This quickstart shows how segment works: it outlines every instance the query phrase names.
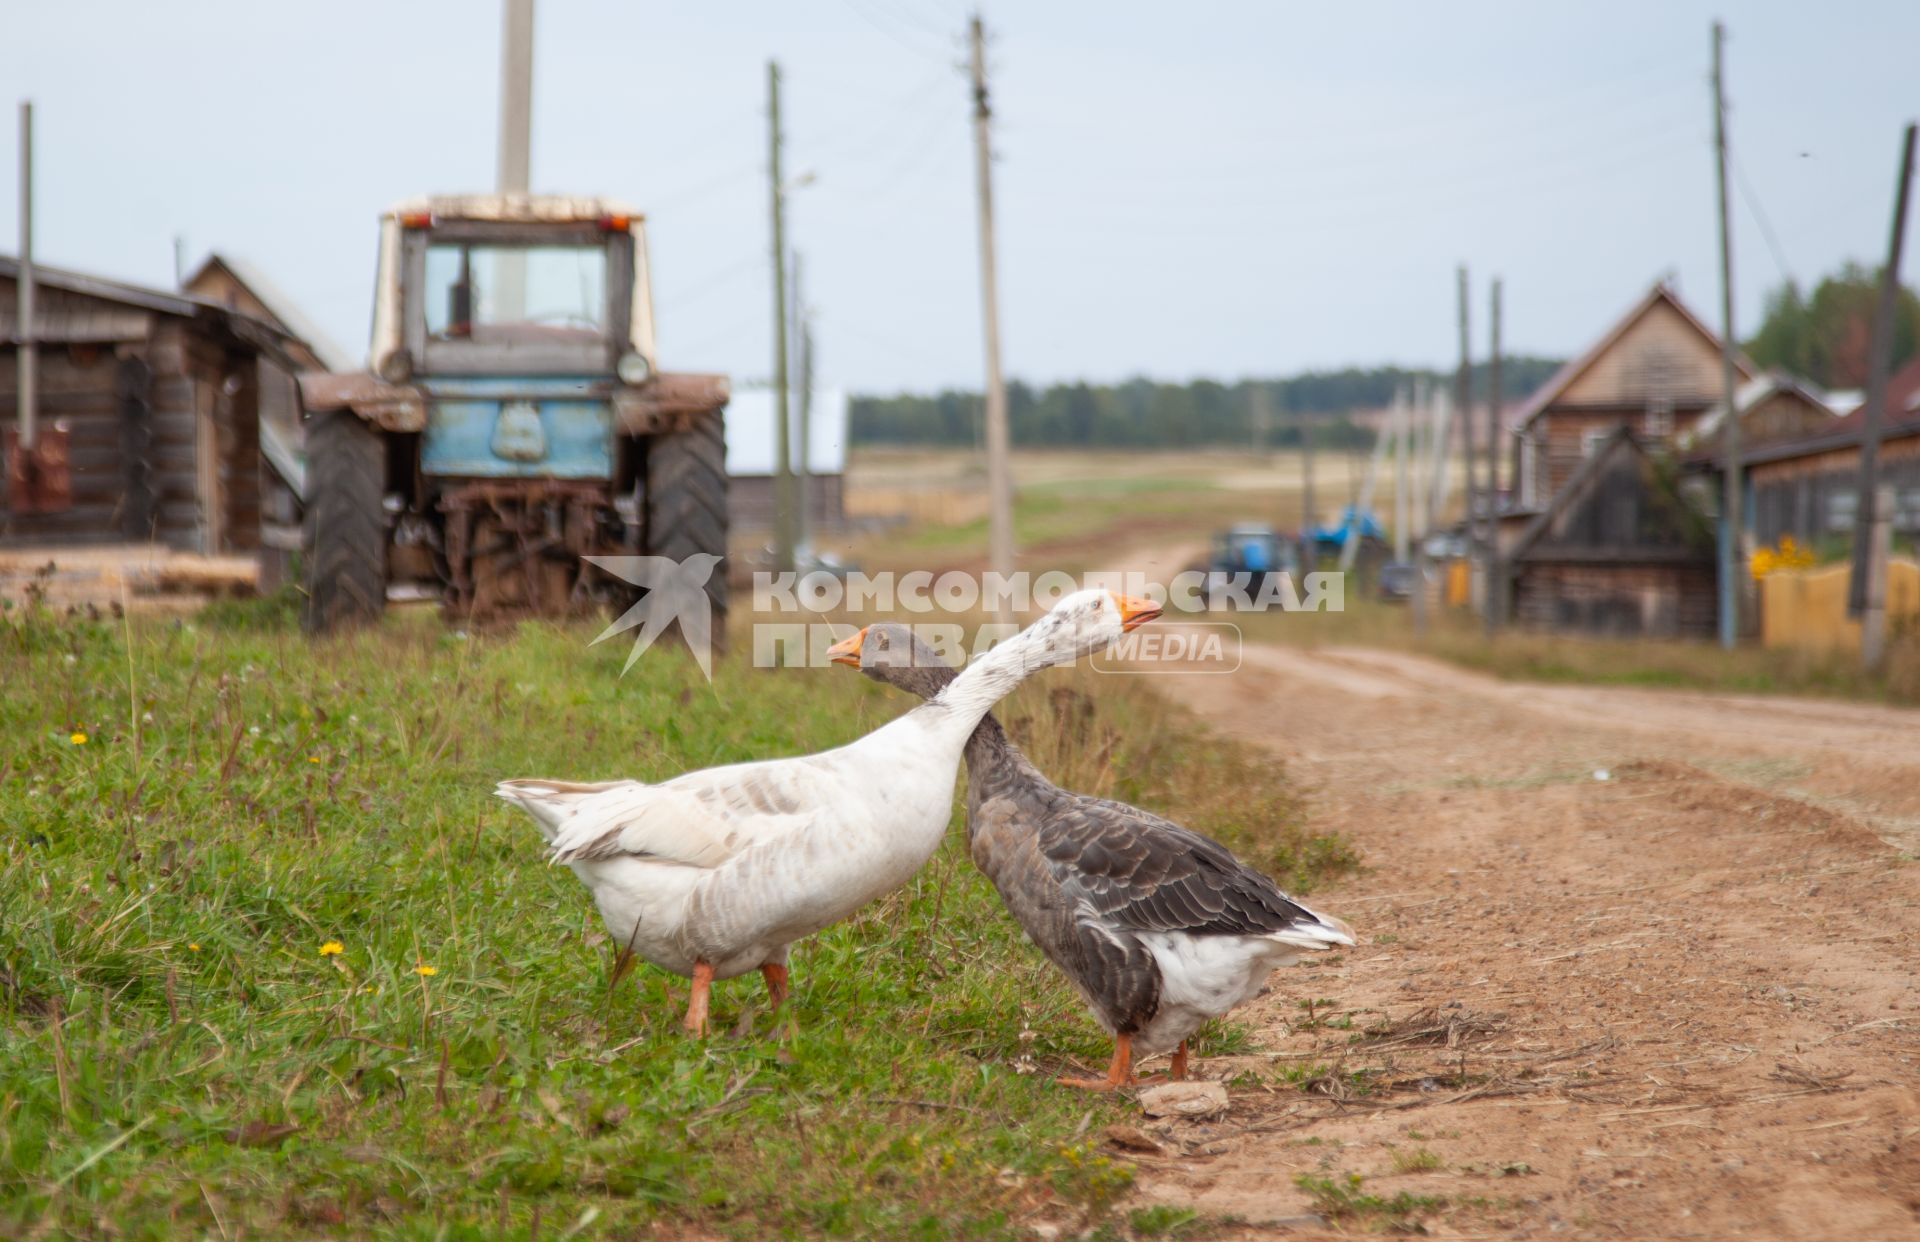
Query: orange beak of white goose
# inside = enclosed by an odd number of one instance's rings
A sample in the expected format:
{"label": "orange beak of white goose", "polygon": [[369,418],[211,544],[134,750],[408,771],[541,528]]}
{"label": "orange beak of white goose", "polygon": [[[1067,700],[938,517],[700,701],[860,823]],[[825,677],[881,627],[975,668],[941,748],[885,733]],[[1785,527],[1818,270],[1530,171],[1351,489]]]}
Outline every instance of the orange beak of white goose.
{"label": "orange beak of white goose", "polygon": [[866,632],[865,627],[850,636],[836,643],[828,649],[827,655],[831,662],[858,668],[860,664],[862,646]]}
{"label": "orange beak of white goose", "polygon": [[1111,593],[1121,614],[1123,631],[1131,631],[1159,616],[1163,610],[1163,606],[1149,599],[1116,593]]}

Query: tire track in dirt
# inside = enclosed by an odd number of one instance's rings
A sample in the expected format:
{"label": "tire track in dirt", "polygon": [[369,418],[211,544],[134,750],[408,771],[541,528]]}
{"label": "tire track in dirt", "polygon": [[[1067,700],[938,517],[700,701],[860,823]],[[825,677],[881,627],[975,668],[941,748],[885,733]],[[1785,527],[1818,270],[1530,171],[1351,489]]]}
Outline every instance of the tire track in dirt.
{"label": "tire track in dirt", "polygon": [[[1347,833],[1364,849],[1370,872],[1315,893],[1316,904],[1351,920],[1363,935],[1358,950],[1275,977],[1272,994],[1241,1015],[1261,1027],[1262,1054],[1208,1061],[1202,1074],[1238,1081],[1225,1119],[1151,1126],[1159,1150],[1140,1153],[1139,1198],[1318,1234],[1300,1218],[1327,1211],[1295,1178],[1365,1176],[1364,1195],[1428,1195],[1445,1203],[1406,1214],[1441,1236],[1920,1238],[1920,869],[1880,838],[1920,814],[1920,716],[1893,709],[1781,699],[1506,683],[1402,653],[1258,648],[1234,678],[1167,676],[1161,684],[1228,733],[1272,748],[1307,786],[1315,826]],[[1329,1229],[1391,1222],[1334,1215]]]}

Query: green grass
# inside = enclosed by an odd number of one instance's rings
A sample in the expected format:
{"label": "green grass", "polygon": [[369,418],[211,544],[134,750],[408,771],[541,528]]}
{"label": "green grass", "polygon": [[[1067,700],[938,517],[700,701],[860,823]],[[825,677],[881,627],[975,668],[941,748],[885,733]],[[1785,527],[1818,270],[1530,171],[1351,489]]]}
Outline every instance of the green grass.
{"label": "green grass", "polygon": [[[719,984],[713,1017],[721,1034],[702,1044],[678,1032],[686,984],[645,965],[611,987],[614,948],[573,875],[544,864],[534,828],[489,793],[502,776],[640,777],[839,744],[906,708],[904,699],[843,670],[758,671],[723,662],[711,687],[676,653],[652,652],[620,679],[621,644],[587,648],[594,627],[533,626],[465,639],[423,615],[394,617],[375,633],[309,645],[274,604],[214,610],[191,622],[59,619],[28,609],[0,629],[0,1235],[489,1237],[630,1236],[656,1222],[732,1235],[998,1236],[1052,1202],[1097,1219],[1124,1196],[1129,1172],[1072,1143],[1128,1106],[1053,1086],[1070,1061],[1101,1065],[1108,1049],[1076,998],[1019,936],[957,839],[905,889],[795,948],[792,1035],[772,1038],[758,979]],[[1228,839],[1299,884],[1353,862],[1344,844],[1306,834],[1285,778],[1269,760],[1209,739],[1138,680],[1079,674],[1040,678],[1007,711],[1061,780],[1153,804]]]}
{"label": "green grass", "polygon": [[1307,1194],[1317,1211],[1334,1221],[1348,1221],[1399,1231],[1419,1231],[1419,1217],[1436,1212],[1445,1206],[1445,1200],[1437,1196],[1417,1195],[1403,1190],[1389,1197],[1365,1192],[1363,1175],[1349,1172],[1344,1177],[1302,1174],[1295,1177],[1295,1184]]}

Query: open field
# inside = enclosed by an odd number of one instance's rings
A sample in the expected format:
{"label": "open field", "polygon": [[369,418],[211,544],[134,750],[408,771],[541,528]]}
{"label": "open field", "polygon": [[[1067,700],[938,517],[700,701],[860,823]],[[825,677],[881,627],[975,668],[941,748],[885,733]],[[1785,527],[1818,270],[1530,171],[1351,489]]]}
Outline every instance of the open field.
{"label": "open field", "polygon": [[[1024,568],[1063,567],[1062,559],[1089,545],[1107,544],[1119,537],[1180,537],[1202,546],[1212,529],[1237,521],[1264,521],[1283,531],[1297,530],[1302,520],[1304,460],[1298,452],[1273,452],[1262,456],[1230,451],[1080,452],[1026,450],[1014,453],[1016,532]],[[984,468],[978,454],[959,451],[862,449],[853,456],[847,478],[849,511],[916,512],[931,519],[850,542],[846,550],[864,565],[876,568],[923,568],[975,562],[985,545]],[[1323,451],[1315,455],[1315,506],[1322,522],[1332,519],[1360,485],[1367,465],[1365,453]],[[1382,474],[1375,505],[1391,512],[1391,478]],[[951,506],[953,516],[943,521],[941,505]]]}
{"label": "open field", "polygon": [[[1077,1224],[1106,1219],[1133,1173],[1098,1137],[1132,1105],[1054,1087],[1051,1076],[1108,1051],[1079,1002],[1019,937],[955,839],[908,888],[795,949],[792,1027],[769,1025],[758,979],[719,985],[714,1039],[691,1043],[677,1029],[686,985],[646,966],[615,980],[614,951],[577,880],[543,863],[536,832],[489,791],[505,775],[658,778],[690,767],[825,748],[905,710],[904,700],[843,669],[761,672],[723,661],[711,686],[675,651],[653,651],[621,679],[622,644],[588,648],[592,627],[527,626],[509,634],[464,636],[421,614],[394,616],[376,632],[310,646],[272,602],[219,606],[190,621],[14,615],[0,630],[0,852],[0,1233],[10,1237],[344,1236],[437,1237],[631,1236],[652,1224],[672,1235],[1004,1236],[1037,1219]],[[1162,808],[1217,834],[1297,887],[1353,867],[1342,843],[1300,831],[1301,803],[1280,766],[1244,745],[1215,743],[1143,681],[1059,672],[1023,690],[1006,713],[1016,733],[1063,782]],[[1227,1025],[1203,1041],[1209,1055],[1248,1048],[1244,1030]]]}

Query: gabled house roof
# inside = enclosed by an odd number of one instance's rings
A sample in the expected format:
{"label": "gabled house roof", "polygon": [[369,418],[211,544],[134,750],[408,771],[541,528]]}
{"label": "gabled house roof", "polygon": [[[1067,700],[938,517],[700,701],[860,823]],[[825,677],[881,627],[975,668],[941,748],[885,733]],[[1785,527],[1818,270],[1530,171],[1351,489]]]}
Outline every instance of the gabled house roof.
{"label": "gabled house roof", "polygon": [[[1687,307],[1670,285],[1662,281],[1655,284],[1586,351],[1565,364],[1519,406],[1510,425],[1517,428],[1525,427],[1560,398],[1620,341],[1638,323],[1663,303],[1678,313],[1690,327],[1718,349],[1721,339]],[[1736,354],[1735,367],[1741,378],[1751,378],[1755,368],[1741,355]]]}
{"label": "gabled house roof", "polygon": [[[1707,518],[1682,494],[1676,482],[1658,469],[1642,441],[1624,424],[1614,429],[1530,522],[1507,555],[1512,563],[1532,559],[1555,559],[1561,554],[1539,547],[1562,517],[1588,501],[1597,485],[1607,476],[1615,459],[1627,454],[1638,459],[1643,475],[1651,471],[1655,487],[1662,492],[1682,520],[1698,526],[1702,532],[1710,529]],[[1636,561],[1688,561],[1701,558],[1701,551],[1685,544],[1666,547],[1638,544],[1608,550],[1586,549],[1591,554],[1607,553],[1603,559],[1629,563]]]}
{"label": "gabled house roof", "polygon": [[[1741,455],[1744,466],[1817,455],[1861,445],[1864,437],[1866,412],[1863,404],[1816,434],[1756,447]],[[1889,377],[1880,434],[1882,441],[1920,436],[1920,358],[1915,358]]]}
{"label": "gabled house roof", "polygon": [[208,256],[183,283],[183,290],[193,290],[215,269],[223,269],[262,306],[277,324],[306,348],[325,369],[336,372],[354,371],[361,367],[361,360],[337,342],[259,269],[238,256],[215,251]]}
{"label": "gabled house roof", "polygon": [[[1782,371],[1768,370],[1738,386],[1735,391],[1735,404],[1743,416],[1763,402],[1776,395],[1792,394],[1829,413],[1835,413],[1825,394],[1807,381]],[[1705,443],[1717,433],[1726,415],[1726,403],[1722,401],[1712,406],[1691,431],[1686,442],[1690,445]]]}

